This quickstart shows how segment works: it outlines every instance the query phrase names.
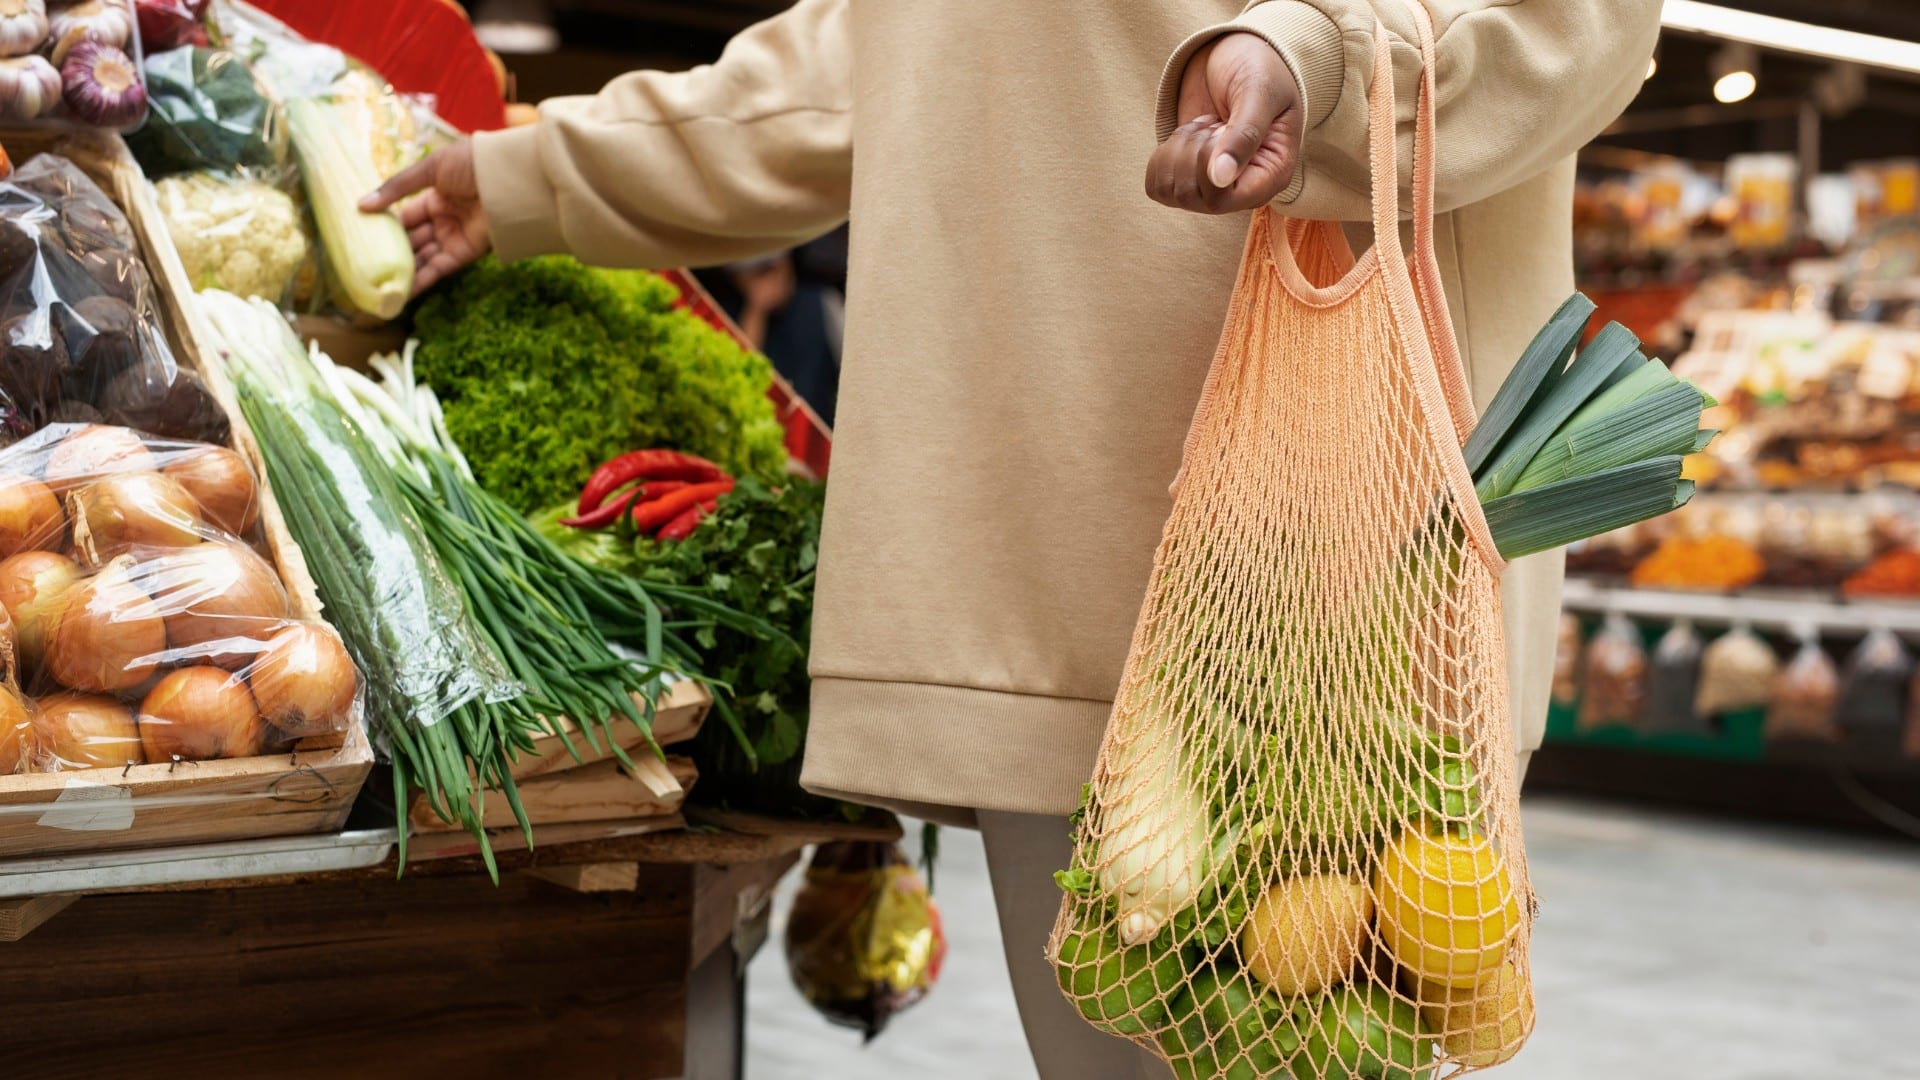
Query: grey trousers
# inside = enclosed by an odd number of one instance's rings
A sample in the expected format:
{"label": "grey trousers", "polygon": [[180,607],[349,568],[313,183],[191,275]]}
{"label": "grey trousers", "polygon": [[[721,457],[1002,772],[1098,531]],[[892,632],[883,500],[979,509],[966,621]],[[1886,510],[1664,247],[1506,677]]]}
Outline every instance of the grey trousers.
{"label": "grey trousers", "polygon": [[1064,818],[980,810],[976,815],[983,840],[1013,990],[1027,1041],[1041,1080],[1167,1080],[1172,1074],[1168,1067],[1146,1051],[1125,1040],[1098,1031],[1088,1024],[1064,997],[1043,951],[1061,901],[1051,873],[1070,865],[1069,825]]}

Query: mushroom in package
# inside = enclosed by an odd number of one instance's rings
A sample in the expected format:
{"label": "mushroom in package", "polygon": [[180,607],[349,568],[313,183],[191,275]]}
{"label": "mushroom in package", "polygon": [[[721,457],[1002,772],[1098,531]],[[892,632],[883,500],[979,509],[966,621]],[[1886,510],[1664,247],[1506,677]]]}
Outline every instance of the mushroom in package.
{"label": "mushroom in package", "polygon": [[1609,615],[1588,645],[1583,674],[1583,692],[1577,725],[1584,730],[1615,725],[1638,726],[1643,712],[1647,658],[1638,629],[1622,615],[1615,613]]}
{"label": "mushroom in package", "polygon": [[1800,646],[1792,659],[1779,671],[1772,684],[1771,699],[1765,722],[1765,735],[1768,741],[1800,741],[1835,742],[1840,736],[1835,721],[1840,682],[1839,670],[1820,645],[1816,634],[1810,628],[1800,631]]}
{"label": "mushroom in package", "polygon": [[1772,647],[1742,622],[1708,645],[1702,653],[1700,677],[1695,702],[1695,711],[1704,718],[1746,709],[1764,708],[1771,700],[1771,689],[1779,664]]}
{"label": "mushroom in package", "polygon": [[1849,746],[1871,754],[1897,754],[1901,747],[1904,722],[1904,697],[1914,665],[1911,655],[1897,636],[1883,627],[1872,630],[1848,657],[1839,697],[1838,717]]}
{"label": "mushroom in package", "polygon": [[784,943],[792,978],[803,996],[832,1022],[862,1030],[869,1041],[883,1029],[892,1016],[922,999],[938,979],[946,945],[933,899],[896,844],[870,841],[840,841],[819,845],[806,871],[804,883],[794,899]]}

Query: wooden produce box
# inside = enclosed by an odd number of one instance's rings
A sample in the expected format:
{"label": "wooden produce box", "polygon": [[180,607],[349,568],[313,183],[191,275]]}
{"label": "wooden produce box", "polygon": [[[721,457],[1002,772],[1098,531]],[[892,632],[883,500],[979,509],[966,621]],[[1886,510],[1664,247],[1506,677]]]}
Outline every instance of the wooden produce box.
{"label": "wooden produce box", "polygon": [[[670,754],[664,761],[656,755],[639,728],[622,718],[613,720],[608,731],[628,755],[630,766],[607,752],[596,753],[577,731],[570,736],[579,758],[568,752],[565,739],[551,733],[537,737],[534,751],[517,758],[513,769],[519,795],[530,823],[536,827],[615,822],[678,815],[698,774],[692,761]],[[670,686],[657,701],[651,732],[662,748],[685,742],[697,735],[711,705],[711,696],[697,683],[679,682]],[[452,831],[462,827],[445,822],[417,792],[407,812],[410,828],[423,834]],[[497,791],[485,797],[482,819],[487,830],[514,828],[517,824],[508,800]]]}
{"label": "wooden produce box", "polygon": [[[0,857],[153,847],[339,830],[371,768],[373,756],[363,724],[356,723],[345,733],[302,741],[293,752],[252,758],[0,776]],[[214,366],[201,363],[192,305],[182,303],[193,291],[160,214],[152,189],[118,135],[92,130],[0,130],[0,141],[17,165],[42,152],[60,152],[87,173],[125,211],[156,294],[160,322],[177,362],[198,372],[230,418],[234,448],[248,461],[259,484],[260,526],[297,618],[321,619],[321,606],[301,552],[288,531],[254,439],[238,409],[232,386]]]}

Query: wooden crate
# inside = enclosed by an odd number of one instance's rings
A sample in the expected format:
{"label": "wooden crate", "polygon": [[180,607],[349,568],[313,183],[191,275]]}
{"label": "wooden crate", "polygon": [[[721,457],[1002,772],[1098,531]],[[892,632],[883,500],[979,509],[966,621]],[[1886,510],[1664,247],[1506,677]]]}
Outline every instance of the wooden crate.
{"label": "wooden crate", "polygon": [[[340,828],[371,767],[372,753],[363,725],[356,723],[344,734],[303,741],[294,752],[253,758],[0,777],[0,857],[159,846],[329,831]],[[126,213],[157,296],[160,321],[178,363],[198,371],[231,420],[234,448],[247,459],[260,483],[261,530],[298,618],[322,618],[315,587],[268,484],[259,449],[238,410],[231,386],[215,364],[203,363],[194,307],[181,301],[192,295],[191,285],[166,231],[152,189],[117,134],[65,129],[0,130],[0,141],[17,165],[47,150],[62,153],[88,174]]]}

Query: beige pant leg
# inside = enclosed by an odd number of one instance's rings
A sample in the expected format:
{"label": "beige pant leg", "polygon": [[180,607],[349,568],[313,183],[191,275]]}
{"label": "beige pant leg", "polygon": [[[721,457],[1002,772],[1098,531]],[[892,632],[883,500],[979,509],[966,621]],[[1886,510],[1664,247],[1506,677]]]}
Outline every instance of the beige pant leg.
{"label": "beige pant leg", "polygon": [[1059,909],[1060,891],[1052,879],[1053,872],[1070,865],[1069,825],[1064,818],[980,810],[977,816],[983,839],[1013,990],[1028,1044],[1041,1080],[1164,1080],[1172,1074],[1166,1065],[1131,1042],[1094,1030],[1063,996],[1043,950]]}

